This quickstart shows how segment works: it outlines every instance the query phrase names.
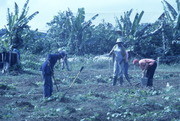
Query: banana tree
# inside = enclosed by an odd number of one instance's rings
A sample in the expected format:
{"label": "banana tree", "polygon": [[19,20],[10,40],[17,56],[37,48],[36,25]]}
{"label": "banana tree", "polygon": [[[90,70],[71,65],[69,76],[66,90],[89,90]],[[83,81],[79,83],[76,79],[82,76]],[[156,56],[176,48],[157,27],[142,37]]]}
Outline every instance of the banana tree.
{"label": "banana tree", "polygon": [[[29,0],[27,0],[23,7],[21,14],[19,11],[19,8],[16,2],[14,8],[14,13],[9,11],[11,10],[8,7],[7,14],[7,22],[8,22],[6,26],[5,25],[6,30],[6,34],[3,37],[3,42],[7,44],[5,45],[12,46],[13,46],[17,48],[21,46],[23,43],[23,37],[24,39],[27,34],[28,34],[29,30],[30,27],[27,25],[29,21],[33,19],[39,12],[37,11],[31,15],[30,16],[26,15],[28,14],[29,7],[28,6]],[[6,47],[7,49],[7,46]]]}
{"label": "banana tree", "polygon": [[[162,51],[160,56],[169,55],[175,55],[179,53],[180,49],[180,47],[178,47],[178,43],[180,43],[180,8],[180,4],[179,0],[176,0],[177,6],[177,10],[172,6],[165,0],[161,2],[163,3],[164,11],[162,14],[154,24],[150,24],[145,27],[141,30],[140,35],[142,36],[138,36],[137,40],[142,40],[149,39],[155,36],[157,36],[159,35],[162,45],[160,48],[162,48]],[[150,30],[152,31],[149,31]]]}
{"label": "banana tree", "polygon": [[[174,46],[176,47],[176,46],[180,41],[180,0],[176,0],[177,8],[177,10],[170,4],[165,0],[162,1],[162,2],[164,10],[163,16],[164,15],[161,20],[162,24],[163,22],[162,31],[163,47],[165,55],[167,53],[175,54],[174,53],[173,51],[175,51],[179,48],[177,48],[173,50]],[[167,25],[171,27],[171,32],[166,32],[167,28],[166,27]],[[172,37],[167,37],[168,34],[171,34]]]}
{"label": "banana tree", "polygon": [[140,14],[138,13],[136,14],[133,21],[130,20],[130,17],[133,10],[131,9],[130,11],[124,12],[124,16],[121,16],[120,19],[116,17],[116,20],[115,18],[117,25],[118,31],[117,31],[119,35],[125,38],[127,44],[128,43],[132,45],[134,44],[134,41],[131,40],[135,40],[139,35],[140,34],[137,34],[139,30],[138,28],[140,24],[139,24],[144,13],[144,12],[143,10]]}
{"label": "banana tree", "polygon": [[56,42],[58,47],[64,47],[66,46],[70,53],[83,54],[83,51],[85,47],[85,43],[88,38],[88,34],[90,33],[89,28],[91,28],[91,24],[94,19],[99,15],[97,14],[87,21],[85,21],[85,12],[84,8],[79,8],[76,16],[75,17],[70,9],[67,11],[59,13],[59,15],[54,17],[54,19],[49,23],[47,24],[51,27],[48,31],[48,34],[51,39]]}
{"label": "banana tree", "polygon": [[78,54],[83,54],[83,50],[85,49],[85,43],[87,39],[87,36],[85,36],[89,33],[87,33],[88,31],[88,27],[90,27],[90,24],[91,26],[93,20],[96,19],[97,15],[98,17],[98,14],[94,15],[90,20],[86,21],[85,20],[85,12],[84,8],[80,8],[79,7],[78,12],[76,17],[70,17],[70,20],[72,28],[71,30],[74,41],[73,42],[72,38],[70,43],[73,45],[70,45],[75,47],[75,52]]}
{"label": "banana tree", "polygon": [[121,36],[125,37],[126,36],[135,36],[137,30],[139,26],[139,24],[144,13],[144,12],[143,10],[140,14],[138,13],[136,14],[134,19],[133,22],[131,22],[130,17],[133,10],[131,9],[130,11],[124,12],[124,16],[121,16],[119,20],[116,16],[116,18],[117,28],[119,29]]}
{"label": "banana tree", "polygon": [[173,34],[173,35],[175,39],[178,32],[179,34],[180,26],[180,0],[176,0],[177,8],[176,10],[171,4],[170,4],[165,0],[161,3],[163,4],[164,12],[164,21],[165,21],[172,26],[173,29],[175,30]]}

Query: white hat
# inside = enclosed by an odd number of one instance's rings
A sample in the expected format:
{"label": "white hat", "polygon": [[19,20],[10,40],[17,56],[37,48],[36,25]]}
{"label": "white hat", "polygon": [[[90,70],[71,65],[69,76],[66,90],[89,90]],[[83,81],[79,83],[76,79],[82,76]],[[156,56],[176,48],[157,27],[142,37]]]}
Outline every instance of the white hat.
{"label": "white hat", "polygon": [[58,52],[62,51],[62,48],[60,48],[59,47]]}
{"label": "white hat", "polygon": [[62,51],[66,52],[66,50],[63,46],[62,48],[58,48],[58,52],[62,52]]}
{"label": "white hat", "polygon": [[122,39],[123,38],[119,38],[116,40],[116,44],[117,43],[123,42]]}

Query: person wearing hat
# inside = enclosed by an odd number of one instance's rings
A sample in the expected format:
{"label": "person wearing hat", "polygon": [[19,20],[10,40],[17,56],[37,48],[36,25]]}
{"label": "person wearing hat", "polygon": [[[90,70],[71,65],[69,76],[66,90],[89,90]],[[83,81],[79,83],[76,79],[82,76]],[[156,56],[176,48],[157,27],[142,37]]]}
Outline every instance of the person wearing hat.
{"label": "person wearing hat", "polygon": [[153,85],[153,78],[157,65],[156,61],[152,59],[145,59],[137,60],[139,59],[134,59],[133,62],[133,64],[139,66],[142,70],[142,75],[143,77],[147,77],[147,79],[148,77],[147,86],[152,87]]}
{"label": "person wearing hat", "polygon": [[[52,78],[54,74],[54,73],[53,69],[57,61],[60,60],[66,61],[65,63],[67,63],[67,54],[65,51],[60,51],[57,53],[53,54],[49,54],[46,60],[42,65],[41,67],[42,75],[44,83],[44,97],[50,97],[52,95],[53,89],[53,85]],[[67,65],[67,67],[69,71],[69,67]],[[54,83],[56,83],[55,81]]]}
{"label": "person wearing hat", "polygon": [[126,52],[124,46],[122,44],[122,38],[118,38],[116,42],[116,43],[112,49],[109,54],[110,56],[113,55],[114,68],[113,69],[113,78],[114,78],[113,82],[113,86],[116,85],[117,80],[119,77],[120,85],[124,84],[123,83],[123,79],[124,67],[124,63],[126,56]]}

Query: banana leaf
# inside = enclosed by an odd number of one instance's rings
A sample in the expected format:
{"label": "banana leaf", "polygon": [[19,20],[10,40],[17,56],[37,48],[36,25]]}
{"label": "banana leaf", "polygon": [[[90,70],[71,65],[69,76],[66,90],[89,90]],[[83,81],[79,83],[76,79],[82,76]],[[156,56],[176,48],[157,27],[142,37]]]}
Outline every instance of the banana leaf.
{"label": "banana leaf", "polygon": [[131,35],[134,35],[135,31],[136,33],[137,28],[139,25],[141,19],[144,13],[144,11],[143,11],[139,14],[137,13],[134,19],[131,31]]}
{"label": "banana leaf", "polygon": [[164,13],[168,21],[173,22],[173,19],[170,14],[164,2],[162,2],[164,10]]}
{"label": "banana leaf", "polygon": [[178,13],[180,12],[180,0],[176,0],[177,5]]}
{"label": "banana leaf", "polygon": [[23,10],[19,18],[19,20],[23,19],[27,14],[28,11],[27,6],[29,2],[29,0],[27,0],[23,7]]}
{"label": "banana leaf", "polygon": [[180,28],[180,14],[179,12],[177,19],[177,23],[175,27],[178,31]]}
{"label": "banana leaf", "polygon": [[175,9],[165,0],[164,0],[165,4],[167,7],[168,11],[172,17],[173,19],[174,20],[175,20],[178,14],[177,13]]}
{"label": "banana leaf", "polygon": [[[16,2],[15,4],[15,15],[17,15],[18,17],[19,12],[19,8]],[[18,19],[18,18],[17,17],[17,19]]]}

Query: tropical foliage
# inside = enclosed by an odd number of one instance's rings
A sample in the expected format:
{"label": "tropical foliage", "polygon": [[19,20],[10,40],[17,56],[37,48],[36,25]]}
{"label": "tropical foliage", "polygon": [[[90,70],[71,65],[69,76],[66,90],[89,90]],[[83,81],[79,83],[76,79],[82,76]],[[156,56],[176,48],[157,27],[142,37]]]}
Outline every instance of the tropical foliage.
{"label": "tropical foliage", "polygon": [[144,12],[143,10],[140,14],[138,13],[136,14],[134,19],[133,22],[131,22],[130,17],[133,10],[131,9],[130,11],[124,12],[124,16],[121,16],[119,20],[116,16],[116,21],[118,26],[117,26],[120,32],[120,35],[124,37],[125,37],[129,36],[127,37],[134,36],[132,37],[136,36],[136,32],[139,26],[139,24],[144,13]]}
{"label": "tropical foliage", "polygon": [[83,54],[84,54],[83,48],[84,50],[85,46],[85,42],[89,39],[89,37],[91,34],[90,28],[92,28],[91,24],[94,19],[99,15],[97,14],[90,19],[90,20],[86,22],[85,19],[85,12],[84,8],[79,8],[76,16],[75,17],[70,9],[67,10],[69,11],[61,12],[56,16],[55,16],[53,20],[49,23],[48,24],[50,27],[48,34],[51,40],[55,42],[53,45],[54,48],[54,46],[59,47],[64,47],[64,46],[68,49],[70,53]]}
{"label": "tropical foliage", "polygon": [[144,13],[144,11],[143,11],[139,14],[140,13],[136,13],[136,14],[133,21],[130,20],[133,9],[129,10],[131,11],[124,12],[124,16],[120,16],[120,18],[118,18],[116,17],[117,28],[116,26],[117,30],[118,28],[117,33],[124,38],[126,45],[127,43],[130,48],[130,46],[132,47],[135,43],[136,38],[138,38],[140,36],[138,32],[139,31],[141,30],[139,28],[141,19]]}
{"label": "tropical foliage", "polygon": [[164,12],[159,19],[159,21],[161,24],[162,43],[163,55],[163,56],[170,55],[174,55],[179,54],[180,48],[180,47],[178,47],[180,39],[180,8],[180,4],[179,0],[176,0],[177,8],[177,10],[170,4],[165,0],[161,3],[163,4]]}
{"label": "tropical foliage", "polygon": [[[124,46],[132,51],[141,58],[147,57],[149,58],[153,58],[169,56],[175,56],[180,54],[180,49],[179,44],[180,36],[179,38],[180,33],[179,29],[180,23],[179,16],[179,0],[176,0],[177,7],[169,4],[166,0],[162,1],[162,4],[164,8],[164,12],[162,14],[155,23],[141,23],[142,16],[147,13],[143,13],[145,12],[136,13],[134,19],[130,20],[133,11],[132,9],[126,12],[118,18],[118,17],[115,18],[116,26],[115,26],[110,23],[106,23],[104,19],[100,24],[94,25],[92,23],[98,16],[98,14],[94,15],[91,19],[87,20],[85,18],[86,13],[84,8],[79,8],[76,15],[69,9],[67,11],[59,12],[58,15],[54,16],[53,20],[48,23],[49,29],[47,32],[47,34],[36,31],[30,31],[30,27],[27,25],[30,20],[34,18],[39,12],[36,12],[29,16],[27,16],[28,9],[27,5],[28,5],[29,0],[27,0],[24,6],[21,14],[19,14],[19,7],[15,2],[15,9],[14,13],[10,13],[10,11],[8,8],[8,23],[6,27],[6,35],[1,39],[4,47],[8,48],[11,45],[20,48],[22,44],[24,50],[35,54],[43,54],[52,52],[56,52],[58,48],[67,50],[69,54],[85,55],[86,54],[101,54],[108,53],[111,49],[115,43],[116,39],[121,35],[124,39]],[[23,43],[24,39],[27,43]]]}
{"label": "tropical foliage", "polygon": [[141,24],[136,32],[136,38],[134,39],[134,43],[133,48],[136,53],[139,54],[144,57],[152,57],[154,58],[161,57],[163,58],[167,56],[172,56],[179,55],[180,49],[179,42],[180,38],[179,19],[179,0],[176,1],[177,5],[177,10],[173,7],[166,1],[165,0],[161,3],[163,3],[164,11],[162,14],[155,23],[149,24]]}
{"label": "tropical foliage", "polygon": [[104,21],[103,22],[96,26],[94,28],[91,33],[92,33],[90,38],[89,39],[86,44],[86,48],[85,52],[87,53],[96,54],[98,54],[96,53],[101,54],[107,53],[111,50],[115,43],[115,41],[118,36],[119,35],[114,32],[114,26],[110,23],[108,23]]}
{"label": "tropical foliage", "polygon": [[14,13],[9,11],[11,10],[8,7],[7,16],[7,23],[8,21],[6,28],[6,33],[3,38],[3,44],[7,50],[9,46],[14,46],[16,48],[22,47],[20,46],[22,45],[24,40],[26,40],[26,36],[27,36],[30,30],[28,25],[27,25],[29,21],[33,19],[39,12],[38,11],[29,16],[27,15],[28,13],[29,8],[28,6],[29,0],[27,0],[23,7],[21,14],[19,11],[19,8],[16,2],[14,8]]}

